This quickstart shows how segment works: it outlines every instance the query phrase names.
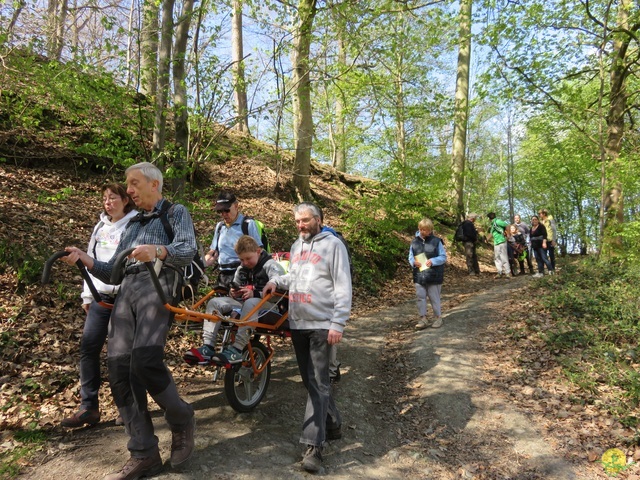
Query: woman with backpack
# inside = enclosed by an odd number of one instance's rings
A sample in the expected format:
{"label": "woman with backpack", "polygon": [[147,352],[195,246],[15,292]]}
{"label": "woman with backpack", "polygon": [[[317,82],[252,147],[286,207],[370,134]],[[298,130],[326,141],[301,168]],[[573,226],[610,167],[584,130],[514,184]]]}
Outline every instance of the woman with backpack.
{"label": "woman with backpack", "polygon": [[[99,400],[99,390],[101,383],[100,354],[106,341],[111,310],[98,304],[93,297],[86,282],[81,296],[86,317],[80,347],[80,388],[81,404],[77,412],[61,421],[61,426],[69,428],[81,427],[86,424],[93,425],[100,421]],[[134,202],[128,194],[126,188],[120,184],[114,183],[105,185],[102,189],[104,211],[100,215],[100,219],[94,228],[88,247],[87,253],[93,258],[103,261],[111,259],[129,222],[137,213]],[[120,286],[107,284],[91,276],[92,281],[105,303],[113,304]]]}

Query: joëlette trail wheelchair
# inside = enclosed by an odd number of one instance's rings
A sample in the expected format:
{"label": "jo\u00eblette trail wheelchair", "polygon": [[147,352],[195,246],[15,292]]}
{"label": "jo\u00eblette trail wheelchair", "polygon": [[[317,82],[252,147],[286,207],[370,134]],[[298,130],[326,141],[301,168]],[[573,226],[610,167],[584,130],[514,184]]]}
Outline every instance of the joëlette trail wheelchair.
{"label": "jo\u00eblette trail wheelchair", "polygon": [[[205,361],[194,356],[185,355],[184,359],[191,365],[205,365],[214,367],[213,382],[217,381],[224,373],[224,391],[228,402],[233,409],[239,412],[249,412],[256,408],[266,394],[271,374],[271,361],[274,355],[271,337],[290,338],[288,318],[288,297],[286,292],[275,292],[264,297],[245,318],[250,318],[257,314],[257,321],[250,322],[239,319],[239,313],[235,311],[228,315],[204,313],[208,301],[217,296],[228,296],[228,289],[216,286],[199,299],[194,298],[189,302],[182,302],[175,306],[166,296],[162,288],[152,262],[146,262],[145,266],[151,281],[165,307],[174,314],[175,320],[179,322],[202,322],[206,320],[214,322],[221,322],[215,351],[221,352],[225,347],[232,345],[239,325],[253,328],[253,336],[243,351],[243,361],[234,364]],[[128,256],[135,249],[131,248],[120,253],[115,261],[110,283],[120,285],[125,273],[125,264]],[[84,265],[80,260],[76,263],[96,302],[107,308],[113,308],[110,303],[105,302],[95,287]],[[65,250],[54,254],[46,261],[42,277],[42,283],[49,283],[53,263],[60,258],[69,254]],[[176,268],[166,264],[165,268]],[[181,269],[175,269],[182,276]]]}

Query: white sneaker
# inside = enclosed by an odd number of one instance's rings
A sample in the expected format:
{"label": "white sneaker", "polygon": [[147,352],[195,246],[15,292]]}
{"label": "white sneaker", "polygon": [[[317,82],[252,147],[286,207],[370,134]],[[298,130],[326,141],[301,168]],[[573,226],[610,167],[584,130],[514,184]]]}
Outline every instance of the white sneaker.
{"label": "white sneaker", "polygon": [[548,275],[555,275],[555,271],[553,270],[549,271],[548,270]]}
{"label": "white sneaker", "polygon": [[537,273],[533,275],[533,278],[542,278],[544,275],[541,273]]}
{"label": "white sneaker", "polygon": [[438,318],[437,317],[433,323],[432,323],[431,327],[434,328],[439,328],[443,325],[443,321],[441,317]]}

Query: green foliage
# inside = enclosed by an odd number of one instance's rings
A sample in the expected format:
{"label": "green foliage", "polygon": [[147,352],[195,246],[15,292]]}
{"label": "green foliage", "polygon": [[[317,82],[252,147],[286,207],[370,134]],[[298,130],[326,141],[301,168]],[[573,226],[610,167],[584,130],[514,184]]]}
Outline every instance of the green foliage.
{"label": "green foliage", "polygon": [[90,70],[81,65],[45,60],[23,50],[6,56],[7,68],[0,79],[4,83],[0,101],[0,127],[14,135],[14,141],[32,141],[34,135],[49,145],[75,153],[93,164],[106,168],[113,164],[125,165],[135,159],[145,157],[144,139],[152,129],[152,118],[149,109],[135,93],[117,85],[111,74],[102,71]]}
{"label": "green foliage", "polygon": [[395,274],[398,264],[406,258],[408,250],[407,237],[412,238],[416,231],[418,221],[424,216],[434,217],[434,211],[428,211],[426,203],[421,195],[397,191],[387,191],[374,198],[365,197],[355,201],[350,201],[351,208],[345,219],[346,225],[343,233],[349,241],[353,256],[354,274],[360,286],[374,293],[389,279]]}
{"label": "green foliage", "polygon": [[21,446],[15,448],[4,454],[0,454],[0,478],[7,479],[12,479],[17,477],[20,472],[22,463],[36,452],[41,449],[48,437],[44,431],[35,428],[30,430],[20,430],[13,432],[13,441]]}
{"label": "green foliage", "polygon": [[16,274],[18,281],[18,287],[21,288],[27,285],[35,283],[40,277],[44,264],[44,260],[47,249],[45,246],[41,246],[36,253],[26,251],[23,245],[12,242],[8,239],[2,239],[0,242],[0,274],[12,271]]}
{"label": "green foliage", "polygon": [[640,334],[640,321],[638,314],[640,307],[640,268],[637,263],[621,262],[601,262],[589,260],[575,266],[568,265],[560,276],[553,279],[554,284],[544,297],[544,302],[554,319],[554,325],[542,334],[552,352],[556,354],[568,378],[592,395],[600,395],[599,385],[607,385],[623,392],[622,399],[606,402],[609,410],[626,423],[634,426],[639,423],[634,411],[640,404],[640,375],[637,370],[638,362],[637,338]]}

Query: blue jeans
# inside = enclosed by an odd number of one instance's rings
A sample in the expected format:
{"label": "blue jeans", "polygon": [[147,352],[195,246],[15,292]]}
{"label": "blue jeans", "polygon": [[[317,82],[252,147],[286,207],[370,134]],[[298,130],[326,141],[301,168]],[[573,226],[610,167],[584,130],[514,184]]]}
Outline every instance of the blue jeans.
{"label": "blue jeans", "polygon": [[340,414],[332,397],[329,376],[329,346],[327,342],[328,330],[291,330],[291,336],[299,368],[303,383],[308,392],[306,407],[300,443],[321,447],[326,439],[326,428],[338,428],[342,422]]}
{"label": "blue jeans", "polygon": [[80,390],[81,402],[81,409],[88,409],[95,410],[99,408],[99,389],[101,384],[100,355],[107,337],[109,321],[111,314],[111,310],[100,305],[93,300],[88,310],[84,326],[80,349],[80,378],[81,386]]}
{"label": "blue jeans", "polygon": [[555,271],[551,263],[547,257],[546,250],[540,247],[541,248],[533,248],[533,252],[534,251],[539,273],[544,273],[544,266],[547,266],[548,271]]}

